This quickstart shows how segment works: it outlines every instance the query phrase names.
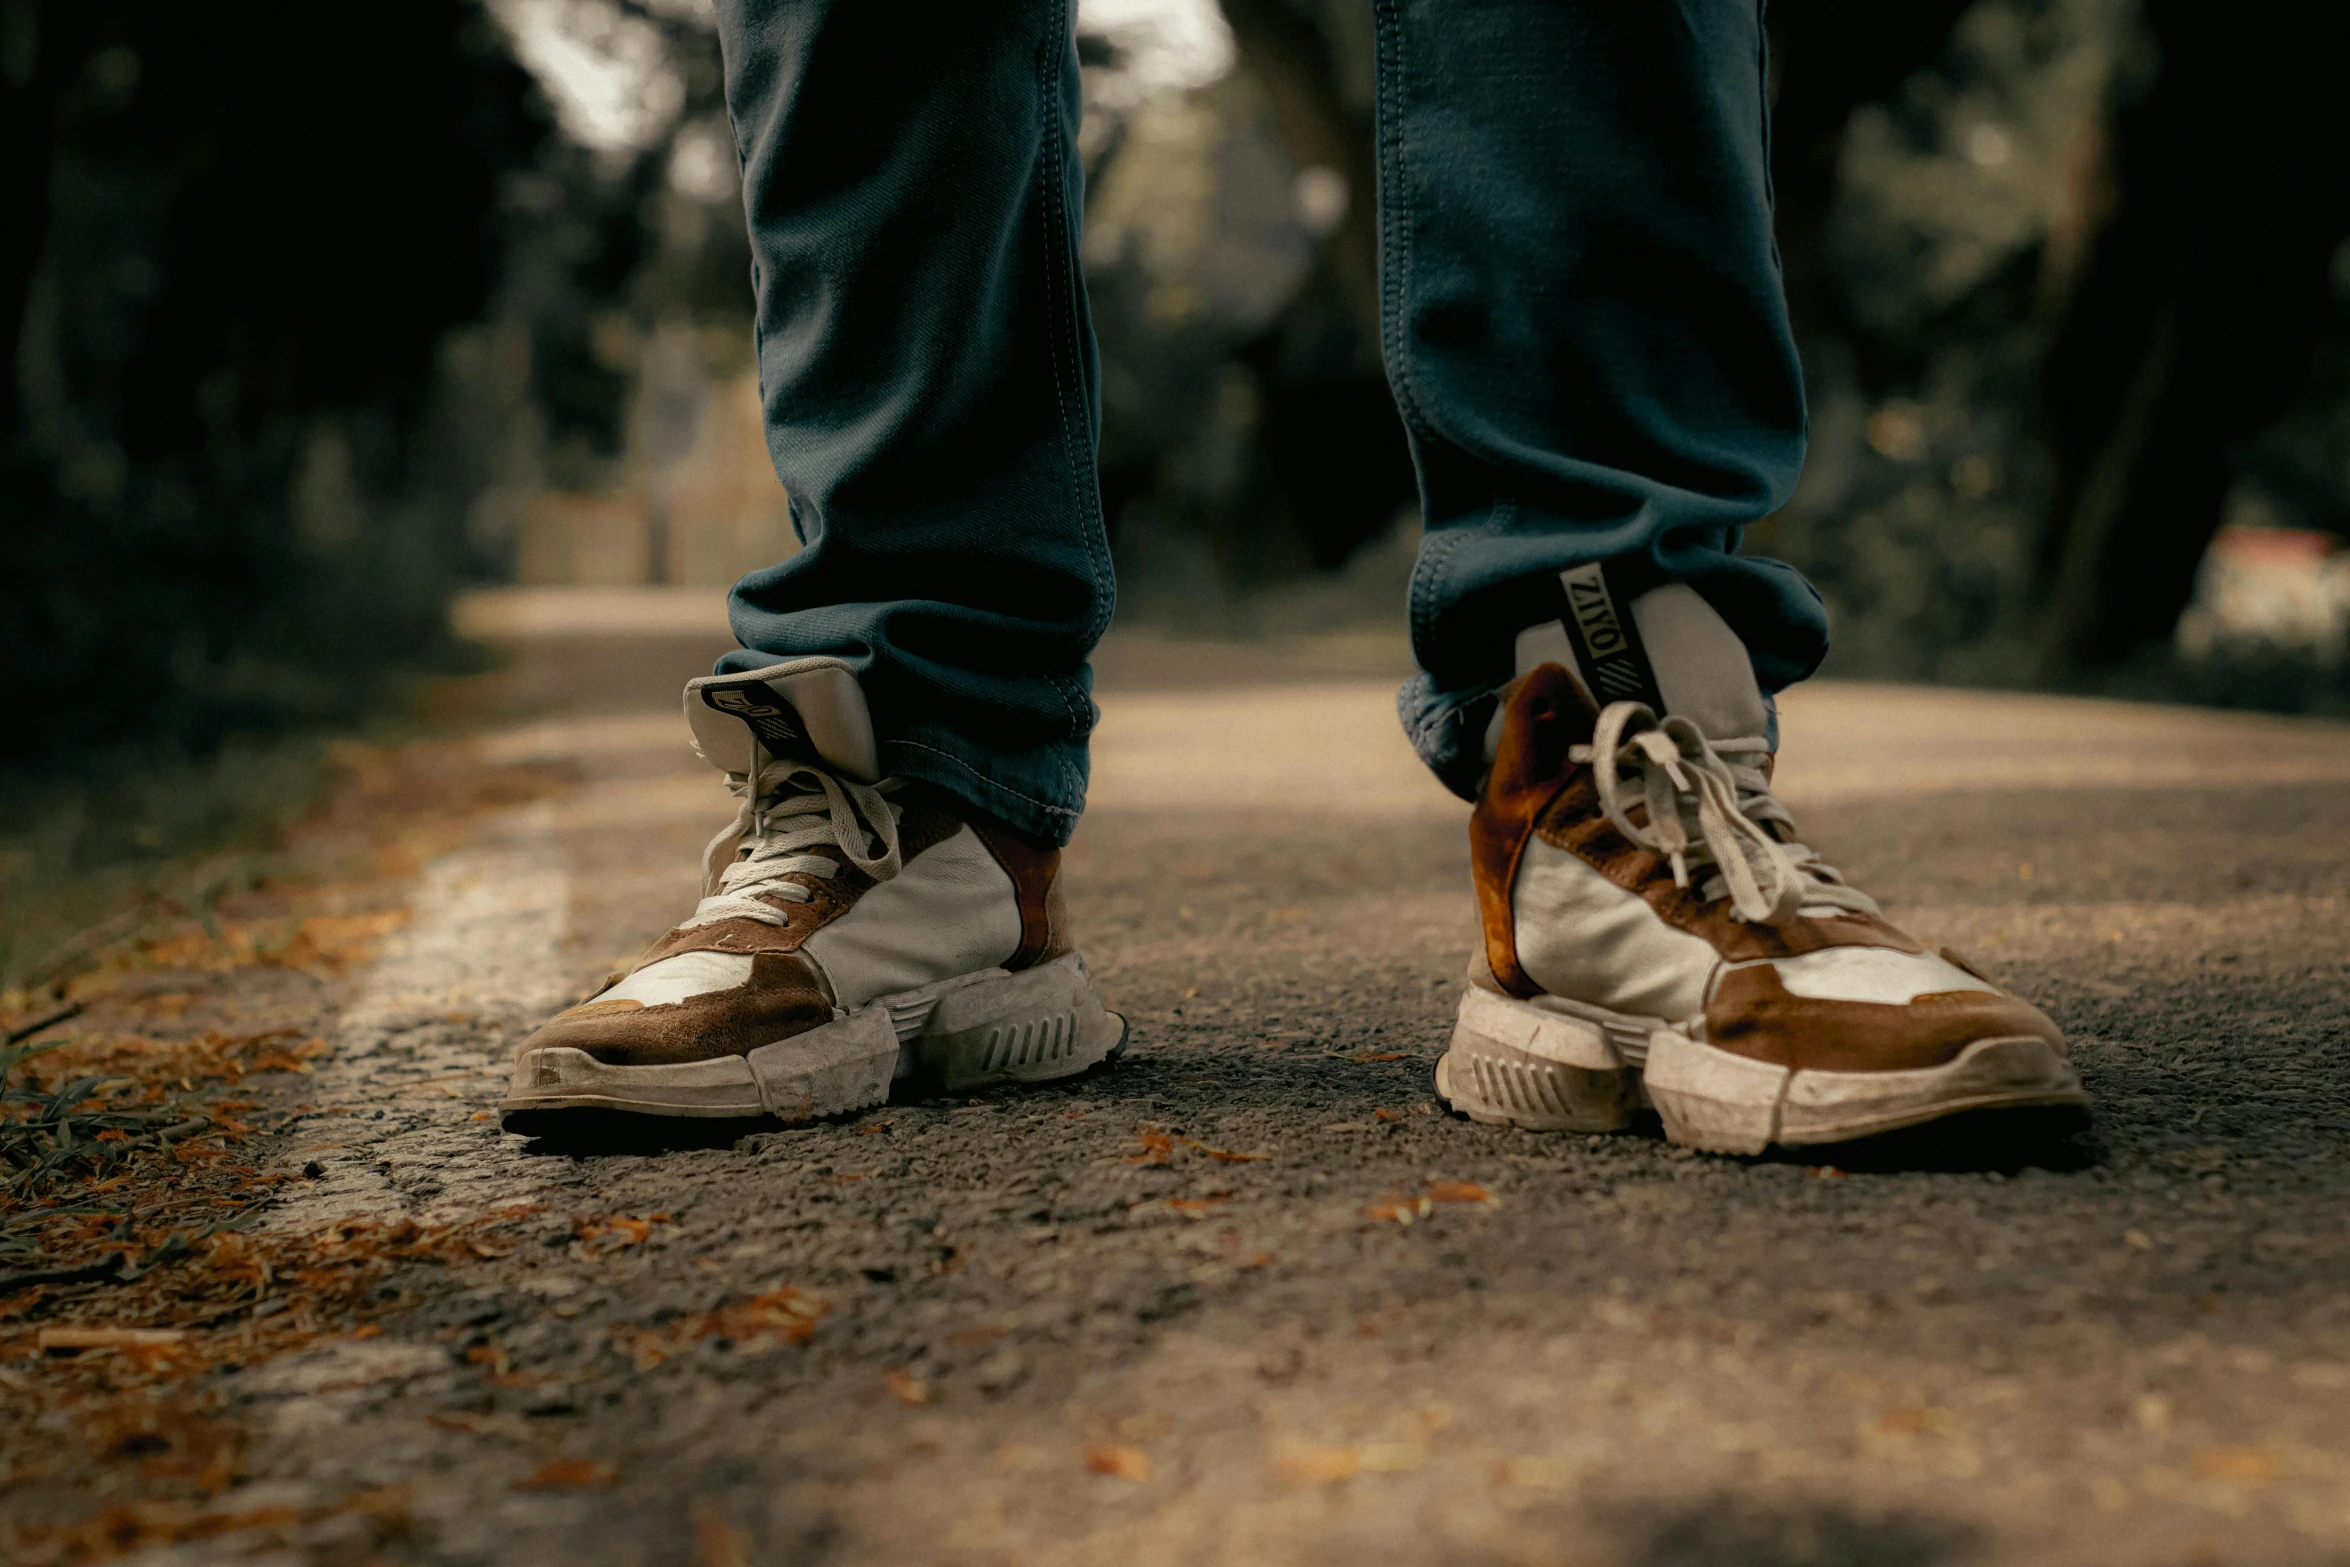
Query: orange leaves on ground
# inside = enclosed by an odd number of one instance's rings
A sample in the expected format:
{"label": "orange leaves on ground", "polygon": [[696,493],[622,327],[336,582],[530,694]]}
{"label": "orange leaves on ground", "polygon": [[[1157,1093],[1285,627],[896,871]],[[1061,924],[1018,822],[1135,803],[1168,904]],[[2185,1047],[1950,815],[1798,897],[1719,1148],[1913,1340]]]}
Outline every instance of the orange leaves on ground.
{"label": "orange leaves on ground", "polygon": [[[309,1062],[329,1049],[325,1041],[290,1027],[240,1033],[207,1030],[182,1038],[159,1038],[136,1032],[89,1034],[18,1068],[24,1080],[48,1090],[72,1078],[93,1077],[118,1080],[150,1090],[131,1102],[146,1104],[160,1102],[165,1088],[216,1082],[240,1083],[251,1073],[279,1071],[308,1072]],[[250,1130],[239,1122],[221,1120],[214,1109],[207,1112],[216,1133],[236,1137]]]}
{"label": "orange leaves on ground", "polygon": [[1439,1205],[1469,1204],[1496,1207],[1499,1200],[1480,1184],[1430,1178],[1418,1193],[1385,1196],[1363,1209],[1363,1217],[1374,1222],[1391,1222],[1406,1225],[1431,1216]]}
{"label": "orange leaves on ground", "polygon": [[656,1225],[670,1222],[672,1215],[663,1212],[637,1217],[617,1215],[600,1218],[577,1217],[573,1221],[574,1240],[568,1251],[576,1260],[592,1262],[604,1259],[647,1241]]}
{"label": "orange leaves on ground", "polygon": [[1167,1209],[1193,1219],[1203,1218],[1213,1207],[1229,1202],[1231,1198],[1231,1193],[1213,1193],[1196,1197],[1166,1199],[1163,1205]]}
{"label": "orange leaves on ground", "polygon": [[1285,1478],[1296,1485],[1330,1484],[1367,1473],[1403,1473],[1422,1467],[1429,1457],[1425,1442],[1374,1442],[1351,1447],[1326,1447],[1302,1443],[1287,1444],[1279,1451],[1275,1465]]}
{"label": "orange leaves on ground", "polygon": [[313,915],[301,921],[288,945],[272,960],[278,966],[339,974],[355,964],[369,960],[381,938],[407,925],[412,915],[404,908],[371,913],[343,915]]}
{"label": "orange leaves on ground", "polygon": [[405,1531],[409,1493],[401,1487],[360,1492],[327,1507],[297,1508],[289,1506],[222,1509],[184,1502],[146,1500],[112,1506],[71,1525],[34,1525],[17,1531],[18,1560],[30,1564],[98,1562],[144,1550],[229,1535],[291,1529],[360,1514],[375,1525],[355,1539],[336,1538],[356,1552],[369,1543],[379,1544]]}
{"label": "orange leaves on ground", "polygon": [[1293,1436],[1276,1436],[1270,1448],[1274,1466],[1292,1485],[1334,1484],[1360,1475],[1395,1474],[1418,1470],[1430,1462],[1436,1437],[1453,1424],[1453,1410],[1444,1403],[1429,1403],[1410,1410],[1387,1408],[1375,1439],[1331,1446]]}
{"label": "orange leaves on ground", "polygon": [[1144,1124],[1137,1127],[1137,1135],[1144,1152],[1124,1159],[1127,1164],[1161,1164],[1173,1162],[1178,1139]]}
{"label": "orange leaves on ground", "polygon": [[542,1463],[528,1475],[514,1482],[516,1489],[547,1489],[609,1487],[619,1482],[619,1471],[610,1464],[587,1459],[557,1458]]}
{"label": "orange leaves on ground", "polygon": [[35,1346],[42,1351],[67,1351],[103,1348],[126,1348],[176,1344],[185,1340],[186,1332],[180,1329],[105,1328],[57,1326],[39,1330]]}
{"label": "orange leaves on ground", "polygon": [[2208,1447],[2196,1454],[2194,1464],[2197,1474],[2206,1478],[2257,1485],[2274,1478],[2276,1470],[2275,1459],[2260,1447],[2238,1445]]}
{"label": "orange leaves on ground", "polygon": [[521,1389],[541,1386],[555,1379],[544,1375],[513,1372],[509,1352],[505,1347],[490,1342],[471,1346],[464,1357],[468,1363],[484,1367],[486,1380],[496,1386]]}
{"label": "orange leaves on ground", "polygon": [[512,1204],[488,1216],[450,1223],[424,1224],[411,1217],[385,1221],[355,1219],[342,1221],[318,1233],[313,1242],[315,1256],[331,1265],[387,1260],[426,1260],[447,1263],[459,1263],[482,1254],[475,1249],[484,1232],[543,1210],[543,1204]]}
{"label": "orange leaves on ground", "polygon": [[211,929],[196,927],[138,943],[137,951],[142,967],[217,973],[252,966],[283,967],[332,977],[371,957],[380,938],[406,925],[411,915],[402,908],[376,912],[215,921]]}
{"label": "orange leaves on ground", "polygon": [[1256,1162],[1270,1159],[1268,1154],[1238,1152],[1212,1147],[1195,1139],[1160,1129],[1149,1123],[1139,1123],[1135,1132],[1143,1152],[1126,1158],[1123,1162],[1135,1165],[1174,1163],[1179,1149],[1190,1151],[1219,1162]]}
{"label": "orange leaves on ground", "polygon": [[649,1326],[614,1328],[613,1343],[641,1371],[650,1370],[706,1339],[729,1343],[737,1353],[756,1354],[783,1344],[805,1344],[813,1334],[817,1324],[830,1310],[829,1302],[788,1285],[743,1302]]}
{"label": "orange leaves on ground", "polygon": [[750,1567],[750,1540],[746,1531],[731,1522],[707,1498],[698,1498],[692,1509],[696,1567]]}
{"label": "orange leaves on ground", "polygon": [[[12,1110],[5,1129],[43,1158],[28,1182],[14,1166],[0,1306],[0,1438],[12,1482],[41,1477],[110,1504],[91,1518],[34,1532],[0,1521],[0,1559],[72,1564],[283,1521],[216,1509],[207,1498],[233,1466],[228,1438],[206,1435],[216,1410],[201,1374],[226,1365],[248,1366],[338,1332],[366,1335],[369,1319],[400,1306],[387,1281],[418,1264],[479,1262],[510,1213],[452,1225],[362,1222],[311,1233],[225,1230],[293,1176],[254,1169],[239,1146],[342,1107],[298,1105],[284,1119],[220,1090],[263,1073],[301,1073],[323,1054],[335,993],[271,980],[267,971],[347,974],[409,921],[402,878],[452,845],[478,812],[561,790],[553,774],[486,767],[469,741],[385,751],[344,750],[325,807],[303,820],[276,824],[269,837],[146,890],[56,950],[41,993],[0,996],[0,1027],[52,1048],[16,1064],[10,1084],[48,1091],[96,1078],[80,1108]],[[396,1504],[365,1499],[300,1509],[296,1526]],[[393,1526],[348,1540],[353,1561],[370,1557]],[[200,884],[200,903],[166,893]]]}
{"label": "orange leaves on ground", "polygon": [[908,1406],[919,1406],[931,1402],[933,1394],[927,1384],[913,1376],[905,1367],[893,1366],[884,1369],[883,1380],[885,1389],[891,1397]]}
{"label": "orange leaves on ground", "polygon": [[[534,1208],[520,1206],[462,1223],[426,1226],[415,1221],[350,1220],[310,1234],[215,1233],[126,1236],[102,1242],[137,1270],[84,1302],[82,1320],[0,1329],[0,1359],[31,1351],[34,1401],[48,1408],[103,1400],[199,1373],[221,1362],[244,1364],[302,1346],[339,1327],[365,1332],[359,1319],[389,1306],[376,1288],[398,1263],[458,1263],[477,1256],[482,1235]],[[44,1314],[59,1286],[36,1286],[8,1298],[8,1316],[19,1322]]]}
{"label": "orange leaves on ground", "polygon": [[1139,1448],[1116,1444],[1097,1444],[1087,1448],[1084,1455],[1085,1466],[1089,1472],[1115,1477],[1136,1483],[1147,1483],[1151,1478],[1152,1464],[1148,1454]]}
{"label": "orange leaves on ground", "polygon": [[155,1396],[111,1400],[93,1407],[81,1420],[81,1433],[91,1452],[109,1458],[135,1460],[142,1473],[151,1478],[175,1478],[191,1481],[201,1492],[210,1493],[226,1488],[241,1467],[242,1443],[238,1429],[218,1419],[201,1405]]}

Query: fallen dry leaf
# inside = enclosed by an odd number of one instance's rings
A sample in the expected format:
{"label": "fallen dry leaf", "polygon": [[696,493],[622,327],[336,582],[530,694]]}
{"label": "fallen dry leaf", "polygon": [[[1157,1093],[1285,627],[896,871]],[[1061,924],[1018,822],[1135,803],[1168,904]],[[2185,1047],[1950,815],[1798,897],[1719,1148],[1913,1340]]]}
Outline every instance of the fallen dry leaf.
{"label": "fallen dry leaf", "polygon": [[725,1518],[714,1503],[704,1498],[695,1500],[692,1510],[696,1567],[749,1567],[750,1555],[748,1533]]}
{"label": "fallen dry leaf", "polygon": [[578,1487],[607,1487],[617,1483],[620,1472],[611,1464],[585,1459],[552,1459],[543,1463],[528,1475],[513,1483],[516,1489],[548,1489]]}
{"label": "fallen dry leaf", "polygon": [[1498,1199],[1478,1184],[1431,1178],[1417,1194],[1385,1196],[1362,1210],[1364,1217],[1374,1222],[1391,1222],[1407,1225],[1432,1215],[1438,1204],[1474,1204],[1498,1207]]}
{"label": "fallen dry leaf", "polygon": [[354,1541],[338,1534],[338,1542],[381,1544],[406,1531],[408,1494],[404,1488],[389,1487],[356,1493],[329,1506],[300,1509],[289,1506],[218,1509],[205,1505],[145,1499],[111,1506],[75,1524],[35,1525],[18,1529],[14,1542],[21,1546],[50,1549],[42,1561],[97,1562],[154,1547],[175,1545],[233,1534],[255,1534],[357,1515],[374,1524]]}
{"label": "fallen dry leaf", "polygon": [[2195,1456],[2196,1473],[2208,1478],[2256,1484],[2274,1478],[2275,1464],[2271,1455],[2257,1446],[2216,1446],[2205,1449]]}
{"label": "fallen dry leaf", "polygon": [[886,1391],[901,1403],[911,1406],[925,1405],[931,1401],[932,1395],[926,1383],[914,1377],[904,1367],[885,1367],[883,1378]]}
{"label": "fallen dry leaf", "polygon": [[41,1329],[36,1338],[36,1346],[43,1351],[172,1345],[183,1342],[187,1336],[185,1330],[57,1326]]}
{"label": "fallen dry leaf", "polygon": [[574,1239],[570,1252],[578,1261],[598,1261],[645,1242],[650,1236],[655,1225],[669,1222],[671,1215],[661,1212],[639,1217],[616,1215],[600,1218],[575,1217],[572,1223]]}
{"label": "fallen dry leaf", "polygon": [[1303,1443],[1285,1444],[1276,1457],[1276,1468],[1296,1484],[1325,1484],[1367,1473],[1387,1474],[1408,1472],[1424,1466],[1430,1453],[1424,1442],[1412,1441],[1369,1442],[1351,1447],[1325,1447]]}
{"label": "fallen dry leaf", "polygon": [[1358,1472],[1361,1466],[1357,1453],[1351,1448],[1328,1448],[1305,1444],[1293,1444],[1284,1448],[1276,1459],[1276,1467],[1290,1482],[1298,1484],[1325,1484],[1348,1479]]}
{"label": "fallen dry leaf", "polygon": [[1473,1203],[1493,1205],[1498,1202],[1483,1186],[1472,1183],[1435,1179],[1427,1183],[1426,1195],[1438,1203]]}
{"label": "fallen dry leaf", "polygon": [[1136,1135],[1144,1151],[1123,1161],[1128,1164],[1165,1164],[1173,1161],[1177,1149],[1187,1149],[1218,1162],[1254,1162],[1269,1159],[1267,1154],[1238,1152],[1212,1147],[1195,1139],[1165,1132],[1147,1123],[1137,1125]]}
{"label": "fallen dry leaf", "polygon": [[1102,1444],[1089,1447],[1085,1453],[1085,1467],[1092,1473],[1112,1476],[1137,1483],[1146,1483],[1151,1479],[1152,1467],[1148,1454],[1138,1448],[1123,1445]]}
{"label": "fallen dry leaf", "polygon": [[726,1341],[740,1354],[756,1354],[781,1344],[806,1344],[820,1319],[830,1311],[829,1303],[792,1286],[784,1286],[747,1301],[653,1327],[615,1327],[613,1343],[641,1371],[649,1370],[707,1338]]}

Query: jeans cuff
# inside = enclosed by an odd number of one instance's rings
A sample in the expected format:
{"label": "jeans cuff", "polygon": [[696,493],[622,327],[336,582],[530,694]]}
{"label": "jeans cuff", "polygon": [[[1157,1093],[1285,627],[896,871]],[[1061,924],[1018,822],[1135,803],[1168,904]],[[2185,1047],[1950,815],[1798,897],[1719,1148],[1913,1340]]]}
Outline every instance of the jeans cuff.
{"label": "jeans cuff", "polygon": [[1463,800],[1475,803],[1481,791],[1488,767],[1484,739],[1497,705],[1498,686],[1438,695],[1429,676],[1421,674],[1404,683],[1398,692],[1397,711],[1407,736],[1424,763],[1448,789]]}
{"label": "jeans cuff", "polygon": [[1067,844],[1083,811],[1087,744],[1080,740],[1006,758],[972,750],[949,732],[930,730],[918,738],[903,736],[882,741],[878,750],[887,776],[913,779],[939,787],[985,815],[1055,847]]}

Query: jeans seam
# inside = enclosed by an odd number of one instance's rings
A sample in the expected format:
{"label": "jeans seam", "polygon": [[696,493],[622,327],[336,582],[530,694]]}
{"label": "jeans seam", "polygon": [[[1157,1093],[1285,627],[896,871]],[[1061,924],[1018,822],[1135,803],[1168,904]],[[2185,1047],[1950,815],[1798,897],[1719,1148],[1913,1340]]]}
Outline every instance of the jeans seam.
{"label": "jeans seam", "polygon": [[1769,248],[1773,269],[1783,275],[1784,263],[1780,250],[1776,226],[1776,193],[1773,175],[1769,69],[1770,49],[1767,26],[1768,0],[1756,0],[1755,13],[1757,32],[1756,67],[1758,75],[1758,93],[1762,182],[1766,211],[1772,220],[1769,225]]}
{"label": "jeans seam", "polygon": [[[1072,259],[1071,221],[1063,196],[1067,157],[1058,102],[1058,81],[1072,21],[1068,0],[1060,0],[1053,10],[1053,28],[1038,57],[1038,104],[1044,131],[1044,211],[1046,256],[1053,283],[1048,309],[1052,361],[1066,468],[1076,495],[1079,525],[1097,605],[1087,628],[1087,642],[1097,642],[1107,627],[1110,596],[1105,527],[1089,454],[1080,450],[1076,429],[1083,393]],[[1082,739],[1090,727],[1077,702],[1074,682],[1055,676],[1050,680],[1069,717],[1071,739]],[[1064,757],[1060,765],[1069,784],[1082,789],[1082,783]]]}
{"label": "jeans seam", "polygon": [[1403,96],[1403,30],[1399,0],[1375,0],[1374,26],[1387,45],[1378,54],[1379,147],[1385,155],[1378,161],[1380,222],[1383,254],[1381,272],[1382,334],[1390,368],[1391,388],[1404,422],[1427,438],[1432,431],[1412,387],[1403,326],[1403,301],[1410,264],[1409,225],[1405,220],[1406,156]]}
{"label": "jeans seam", "polygon": [[1411,633],[1415,644],[1434,642],[1433,603],[1438,578],[1442,575],[1450,556],[1458,547],[1461,538],[1456,530],[1446,530],[1425,535],[1419,562],[1413,576],[1410,611]]}

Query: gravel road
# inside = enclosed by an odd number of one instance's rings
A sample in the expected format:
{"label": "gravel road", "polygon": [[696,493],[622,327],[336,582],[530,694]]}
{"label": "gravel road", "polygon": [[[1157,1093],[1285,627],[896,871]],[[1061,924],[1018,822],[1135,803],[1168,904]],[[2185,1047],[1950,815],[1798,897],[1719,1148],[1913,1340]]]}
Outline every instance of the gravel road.
{"label": "gravel road", "polygon": [[[2350,729],[2276,719],[1883,686],[1816,686],[1785,702],[1782,783],[1809,840],[1920,933],[1955,945],[2067,1026],[2098,1111],[2090,1133],[2022,1121],[1766,1162],[1689,1155],[1652,1135],[1581,1139],[1484,1128],[1440,1113],[1430,1083],[1473,930],[1463,821],[1395,733],[1391,681],[1288,656],[1124,638],[1105,651],[1096,801],[1068,861],[1083,948],[1134,1034],[1122,1063],[1075,1083],[966,1102],[895,1105],[841,1124],[586,1152],[501,1136],[483,1113],[509,1041],[671,923],[691,903],[699,847],[731,805],[686,747],[672,692],[703,660],[698,631],[658,623],[627,637],[530,630],[508,696],[539,711],[484,738],[492,755],[575,768],[569,795],[502,814],[419,883],[416,922],[360,985],[309,1095],[356,1109],[334,1150],[277,1155],[312,1170],[271,1223],[400,1212],[441,1220],[536,1203],[512,1252],[457,1269],[383,1330],[235,1374],[231,1401],[259,1433],[242,1499],[256,1508],[406,1486],[409,1524],[392,1557],[431,1563],[1513,1563],[1795,1565],[2350,1563]],[[265,1548],[261,1532],[176,1547],[152,1560],[227,1561]],[[271,1560],[339,1560],[331,1532],[266,1543]]]}

